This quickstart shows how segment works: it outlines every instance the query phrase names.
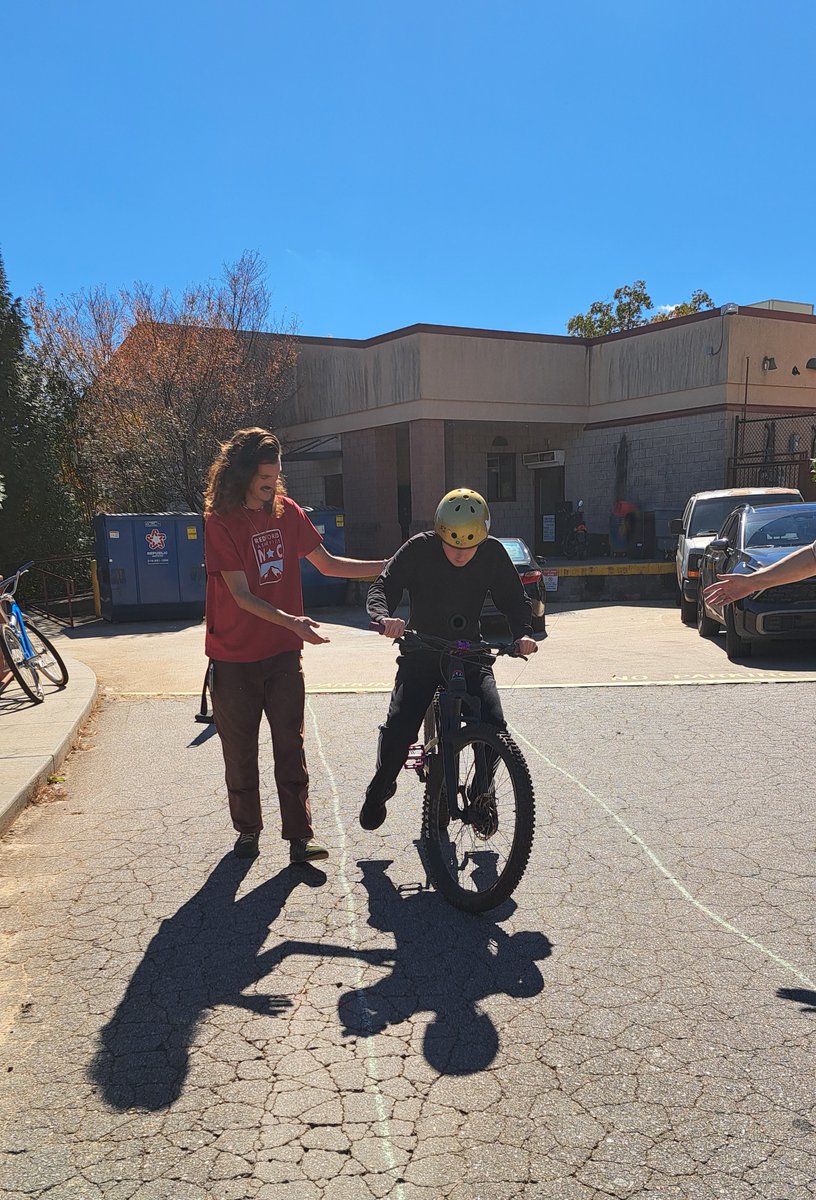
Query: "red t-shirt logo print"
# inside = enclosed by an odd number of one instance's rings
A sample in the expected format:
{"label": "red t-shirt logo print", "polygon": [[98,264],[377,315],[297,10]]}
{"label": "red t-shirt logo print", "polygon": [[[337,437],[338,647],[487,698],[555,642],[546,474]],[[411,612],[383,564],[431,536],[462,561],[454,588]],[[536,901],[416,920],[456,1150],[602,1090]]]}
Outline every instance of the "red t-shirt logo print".
{"label": "red t-shirt logo print", "polygon": [[166,534],[154,528],[148,533],[145,536],[149,549],[154,550],[162,550],[165,548]]}

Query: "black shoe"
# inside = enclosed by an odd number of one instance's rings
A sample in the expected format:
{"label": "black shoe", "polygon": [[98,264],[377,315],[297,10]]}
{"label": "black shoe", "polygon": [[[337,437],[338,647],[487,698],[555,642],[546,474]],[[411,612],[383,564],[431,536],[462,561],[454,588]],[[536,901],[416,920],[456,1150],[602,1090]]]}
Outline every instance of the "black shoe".
{"label": "black shoe", "polygon": [[241,833],[236,841],[234,848],[234,853],[237,858],[242,859],[250,859],[258,856],[259,852],[259,833]]}
{"label": "black shoe", "polygon": [[381,826],[387,817],[386,802],[393,797],[397,789],[397,785],[395,781],[381,799],[373,797],[367,791],[365,800],[359,815],[359,822],[362,828],[371,831],[375,830]]}

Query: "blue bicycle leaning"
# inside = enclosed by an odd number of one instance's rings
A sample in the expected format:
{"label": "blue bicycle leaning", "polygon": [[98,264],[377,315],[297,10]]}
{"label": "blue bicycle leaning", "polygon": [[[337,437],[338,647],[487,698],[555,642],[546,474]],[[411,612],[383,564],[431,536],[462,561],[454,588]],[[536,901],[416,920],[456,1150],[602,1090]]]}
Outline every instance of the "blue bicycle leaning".
{"label": "blue bicycle leaning", "polygon": [[40,680],[41,675],[61,689],[68,682],[68,671],[61,657],[48,638],[29,621],[25,621],[21,610],[14,598],[21,576],[33,566],[33,561],[23,565],[11,576],[0,581],[0,641],[8,668],[26,695],[35,703],[42,703],[45,698]]}

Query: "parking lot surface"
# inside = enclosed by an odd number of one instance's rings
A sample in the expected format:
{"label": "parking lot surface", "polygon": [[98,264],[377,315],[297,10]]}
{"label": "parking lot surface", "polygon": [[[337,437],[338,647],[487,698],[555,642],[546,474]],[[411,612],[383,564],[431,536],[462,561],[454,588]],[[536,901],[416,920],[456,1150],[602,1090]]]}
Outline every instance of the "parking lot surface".
{"label": "parking lot surface", "polygon": [[[192,700],[125,699],[111,691],[60,784],[24,813],[0,846],[1,1195],[115,1200],[369,1200],[516,1200],[649,1197],[653,1200],[811,1200],[816,1172],[816,961],[814,928],[812,684],[765,687],[749,680],[744,686],[515,688],[504,693],[506,716],[530,764],[537,795],[538,827],[533,858],[513,902],[485,918],[466,917],[427,890],[416,846],[421,785],[406,772],[382,830],[368,835],[355,822],[387,697],[373,692],[310,695],[306,733],[318,832],[333,852],[324,869],[287,867],[271,802],[259,860],[249,864],[233,859],[217,738],[194,721]],[[265,784],[272,789],[271,755],[265,755]]]}
{"label": "parking lot surface", "polygon": [[[527,665],[505,661],[497,663],[496,674],[501,686],[556,686],[668,684],[789,680],[816,680],[816,643],[775,643],[744,664],[728,662],[722,636],[711,641],[700,638],[695,629],[684,626],[673,603],[643,603],[631,604],[552,604],[547,614],[548,634],[540,652]],[[205,665],[203,654],[203,623],[156,623],[112,625],[102,622],[54,634],[63,651],[93,668],[103,689],[129,697],[193,695],[200,691]],[[313,610],[330,644],[304,647],[306,686],[310,691],[357,690],[389,691],[393,680],[395,651],[390,642],[367,629],[368,620],[361,608]],[[508,635],[502,619],[487,624],[484,631],[500,639]]]}

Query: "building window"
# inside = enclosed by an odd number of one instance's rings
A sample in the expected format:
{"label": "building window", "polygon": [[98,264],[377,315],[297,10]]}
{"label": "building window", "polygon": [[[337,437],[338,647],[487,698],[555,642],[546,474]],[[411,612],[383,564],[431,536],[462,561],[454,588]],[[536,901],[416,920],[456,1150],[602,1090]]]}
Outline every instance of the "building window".
{"label": "building window", "polygon": [[325,503],[327,506],[341,509],[344,507],[343,500],[343,479],[342,474],[324,476],[324,493]]}
{"label": "building window", "polygon": [[489,454],[487,460],[487,502],[506,501],[514,501],[516,497],[516,455],[511,453]]}

